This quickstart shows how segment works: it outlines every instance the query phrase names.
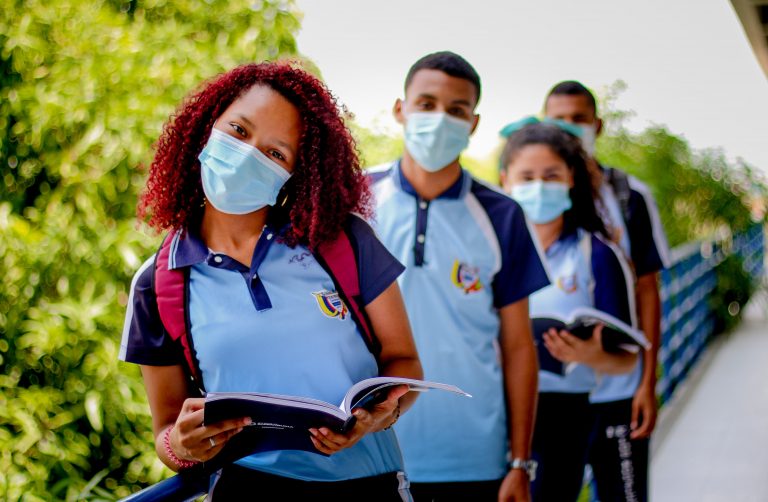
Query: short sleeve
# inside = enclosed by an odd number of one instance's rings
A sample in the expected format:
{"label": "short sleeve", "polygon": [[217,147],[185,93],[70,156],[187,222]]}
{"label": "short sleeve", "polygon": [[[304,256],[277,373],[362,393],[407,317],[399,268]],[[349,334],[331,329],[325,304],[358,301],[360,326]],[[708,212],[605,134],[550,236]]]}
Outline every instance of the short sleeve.
{"label": "short sleeve", "polygon": [[501,308],[521,300],[550,283],[539,249],[533,239],[521,207],[510,197],[474,179],[471,192],[489,219],[498,242],[501,259],[500,267],[492,282],[494,301],[494,307]]}
{"label": "short sleeve", "polygon": [[542,261],[540,252],[531,234],[522,210],[515,201],[510,200],[514,206],[511,210],[508,232],[500,240],[502,255],[502,265],[493,282],[494,294],[494,304],[498,309],[520,300],[540,289],[549,285],[550,281]]}
{"label": "short sleeve", "polygon": [[634,325],[633,318],[633,300],[634,296],[632,276],[628,265],[622,256],[621,252],[617,247],[610,245],[593,235],[592,240],[592,254],[591,258],[594,282],[594,298],[595,308],[614,316],[630,325]]}
{"label": "short sleeve", "polygon": [[349,230],[352,237],[351,241],[355,251],[358,265],[358,270],[362,301],[364,305],[368,305],[390,286],[402,273],[406,269],[386,248],[376,235],[371,226],[359,217],[352,215],[349,220]]}
{"label": "short sleeve", "polygon": [[648,192],[639,190],[637,183],[633,183],[629,201],[629,217],[627,223],[627,230],[631,246],[631,256],[637,276],[640,276],[659,271],[665,267],[666,247],[666,242],[656,208],[655,203]]}
{"label": "short sleeve", "polygon": [[169,335],[163,327],[158,313],[157,304],[152,284],[152,279],[154,260],[154,256],[145,262],[135,275],[132,281],[124,325],[120,350],[120,360],[143,365],[158,366],[168,366],[184,363],[181,346],[173,342]]}

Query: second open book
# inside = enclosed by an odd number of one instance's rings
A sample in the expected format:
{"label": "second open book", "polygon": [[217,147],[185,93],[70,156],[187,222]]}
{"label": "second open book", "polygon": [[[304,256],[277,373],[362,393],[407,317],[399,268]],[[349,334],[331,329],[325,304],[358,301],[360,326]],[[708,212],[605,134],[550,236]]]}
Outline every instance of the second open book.
{"label": "second open book", "polygon": [[617,318],[605,312],[589,307],[577,307],[566,316],[552,313],[541,313],[531,316],[533,334],[537,347],[540,369],[561,375],[565,374],[566,365],[554,358],[544,345],[542,335],[551,328],[558,330],[566,330],[578,338],[586,340],[592,336],[596,325],[603,324],[602,337],[602,346],[605,351],[616,353],[622,351],[636,353],[643,349],[649,349],[651,345],[643,333]]}

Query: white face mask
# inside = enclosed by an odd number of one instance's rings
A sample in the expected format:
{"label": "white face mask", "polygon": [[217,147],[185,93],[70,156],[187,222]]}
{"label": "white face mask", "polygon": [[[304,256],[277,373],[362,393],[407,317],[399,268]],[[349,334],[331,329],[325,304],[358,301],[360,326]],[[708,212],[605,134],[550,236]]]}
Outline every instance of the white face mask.
{"label": "white face mask", "polygon": [[585,151],[590,157],[594,157],[595,151],[597,131],[597,125],[593,123],[594,124],[579,124],[582,134],[580,138],[582,146]]}
{"label": "white face mask", "polygon": [[468,122],[440,112],[415,112],[406,115],[405,136],[405,146],[409,153],[420,166],[430,172],[436,172],[452,163],[468,145],[472,124]]}
{"label": "white face mask", "polygon": [[224,213],[241,215],[258,210],[268,205],[274,205],[279,191],[292,175],[258,149],[213,127],[209,140],[199,156],[203,189],[207,199],[215,208]]}

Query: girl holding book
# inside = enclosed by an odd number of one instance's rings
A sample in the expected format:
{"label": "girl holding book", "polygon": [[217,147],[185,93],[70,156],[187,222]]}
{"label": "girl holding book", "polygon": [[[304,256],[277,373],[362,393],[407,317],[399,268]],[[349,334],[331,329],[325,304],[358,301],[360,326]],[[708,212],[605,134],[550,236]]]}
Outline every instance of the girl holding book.
{"label": "girl holding book", "polygon": [[[163,129],[139,206],[139,215],[156,230],[173,232],[167,268],[183,272],[186,282],[186,320],[195,369],[207,392],[251,391],[303,396],[338,404],[353,383],[379,375],[421,379],[422,371],[396,280],[404,267],[382,246],[362,217],[370,216],[369,194],[350,135],[333,96],[318,79],[288,63],[245,64],[214,78],[185,100]],[[224,467],[211,478],[210,496],[215,500],[237,499],[255,488],[266,493],[279,492],[285,500],[319,499],[356,500],[365,492],[381,500],[401,500],[409,497],[399,446],[391,426],[416,397],[399,385],[379,404],[355,411],[356,425],[345,434],[322,427],[305,431],[318,453],[294,450],[270,451],[250,455]],[[212,461],[251,422],[246,417],[204,424],[204,398],[190,388],[182,346],[170,335],[159,313],[154,257],[138,270],[131,286],[120,359],[140,365],[151,409],[158,456],[174,471],[190,468]],[[343,237],[353,251],[359,286],[354,298],[346,297],[328,267],[331,260],[320,250]],[[361,333],[364,322],[376,336],[368,345]],[[358,300],[364,310],[354,315],[348,300]]]}
{"label": "girl holding book", "polygon": [[[529,299],[531,316],[536,326],[536,317],[545,313],[567,318],[572,310],[579,307],[590,307],[607,313],[628,324],[633,325],[633,281],[630,270],[621,253],[610,241],[594,204],[595,190],[576,131],[567,132],[568,124],[546,123],[530,118],[508,125],[502,132],[507,138],[500,160],[501,180],[504,189],[521,205],[543,251],[552,284],[532,294]],[[633,368],[637,355],[629,351],[609,352],[602,347],[602,325],[598,324],[589,338],[581,339],[566,331],[548,327],[535,334],[540,362],[538,408],[533,440],[533,457],[538,463],[538,474],[532,485],[533,501],[576,501],[581,490],[591,423],[588,394],[595,388],[600,374],[627,372]]]}

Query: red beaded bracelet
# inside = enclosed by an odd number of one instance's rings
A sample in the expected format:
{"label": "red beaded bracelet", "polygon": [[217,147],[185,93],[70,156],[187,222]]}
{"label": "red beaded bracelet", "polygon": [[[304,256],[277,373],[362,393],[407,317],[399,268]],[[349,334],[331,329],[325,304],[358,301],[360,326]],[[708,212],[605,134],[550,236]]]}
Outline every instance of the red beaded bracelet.
{"label": "red beaded bracelet", "polygon": [[189,461],[181,459],[174,453],[171,447],[170,442],[170,435],[174,427],[173,425],[166,429],[164,434],[163,441],[164,446],[169,459],[181,469],[185,469],[194,466],[199,462],[193,461]]}

